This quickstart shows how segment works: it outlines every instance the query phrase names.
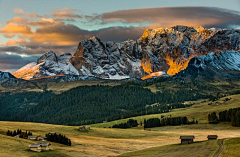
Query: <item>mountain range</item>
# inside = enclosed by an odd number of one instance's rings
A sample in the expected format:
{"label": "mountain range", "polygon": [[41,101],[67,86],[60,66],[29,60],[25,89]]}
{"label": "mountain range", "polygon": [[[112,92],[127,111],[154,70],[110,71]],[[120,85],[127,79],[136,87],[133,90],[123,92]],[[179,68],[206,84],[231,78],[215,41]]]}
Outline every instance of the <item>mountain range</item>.
{"label": "mountain range", "polygon": [[182,75],[186,69],[185,73],[190,72],[193,67],[199,71],[207,70],[212,71],[217,74],[226,73],[239,74],[240,68],[240,59],[239,55],[240,45],[240,29],[214,29],[216,28],[207,29],[201,26],[197,27],[177,26],[169,28],[147,29],[139,39],[135,41],[130,39],[121,43],[116,43],[112,41],[105,42],[105,43],[95,36],[80,42],[75,53],[72,56],[70,53],[58,54],[50,51],[42,55],[36,62],[30,63],[11,74],[17,78],[19,78],[27,80],[41,78],[60,76],[87,76],[105,79],[125,79],[130,78],[145,79],[155,77],[161,77],[178,74],[180,71]]}

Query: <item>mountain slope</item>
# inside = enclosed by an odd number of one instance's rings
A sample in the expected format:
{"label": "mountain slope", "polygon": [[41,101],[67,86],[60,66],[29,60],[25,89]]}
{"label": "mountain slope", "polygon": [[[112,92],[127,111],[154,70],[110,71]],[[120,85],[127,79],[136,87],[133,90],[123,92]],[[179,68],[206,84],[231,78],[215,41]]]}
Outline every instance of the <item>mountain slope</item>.
{"label": "mountain slope", "polygon": [[[80,42],[74,55],[69,54],[57,55],[51,51],[48,52],[38,59],[37,65],[39,65],[39,72],[32,74],[31,78],[47,76],[51,76],[59,74],[72,75],[82,75],[93,76],[105,79],[141,78],[150,75],[144,78],[155,76],[161,71],[166,73],[169,75],[174,75],[185,69],[188,65],[189,61],[196,56],[211,53],[211,52],[218,53],[222,51],[239,50],[240,48],[240,30],[236,29],[222,29],[216,30],[215,28],[207,29],[200,27],[175,26],[170,28],[160,28],[151,30],[147,29],[139,39],[135,41],[131,40],[128,40],[121,43],[117,43],[110,41],[103,43],[98,37],[93,37]],[[19,78],[25,78],[20,76],[15,76]],[[154,72],[155,74],[148,75]]]}
{"label": "mountain slope", "polygon": [[197,76],[211,77],[215,76],[220,77],[224,77],[231,78],[235,77],[236,78],[240,78],[240,51],[225,51],[217,54],[213,53],[208,53],[210,54],[198,56],[190,60],[190,61],[187,68],[179,73],[178,76],[190,76],[199,77]]}
{"label": "mountain slope", "polygon": [[52,76],[61,74],[72,75],[79,75],[79,74],[75,68],[73,67],[71,63],[69,63],[69,59],[73,56],[69,53],[68,53],[57,55],[53,52],[51,50],[40,57],[37,61],[37,63],[31,63],[21,68],[12,74],[16,77],[28,80],[30,79],[48,76]]}
{"label": "mountain slope", "polygon": [[11,74],[7,72],[1,72],[0,70],[0,80],[10,79],[13,78],[14,80],[15,77]]}

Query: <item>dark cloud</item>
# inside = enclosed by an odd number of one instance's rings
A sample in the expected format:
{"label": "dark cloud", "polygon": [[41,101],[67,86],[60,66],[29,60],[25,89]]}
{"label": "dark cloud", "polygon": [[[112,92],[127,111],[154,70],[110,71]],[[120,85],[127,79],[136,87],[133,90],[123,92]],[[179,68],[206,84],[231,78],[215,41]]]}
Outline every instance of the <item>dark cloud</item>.
{"label": "dark cloud", "polygon": [[137,40],[143,33],[146,28],[142,27],[110,27],[108,28],[100,29],[100,30],[92,32],[92,34],[98,37],[103,41],[111,41],[120,42],[124,41],[128,39]]}
{"label": "dark cloud", "polygon": [[103,24],[114,22],[133,23],[145,23],[147,22],[151,24],[156,24],[160,26],[167,27],[175,25],[201,25],[209,27],[228,27],[231,25],[240,25],[240,12],[227,10],[226,9],[207,7],[162,7],[158,8],[149,8],[139,9],[123,10],[105,13],[101,15],[92,16],[92,20],[100,19]]}
{"label": "dark cloud", "polygon": [[18,55],[1,54],[0,55],[0,71],[14,72],[15,71],[21,67],[22,67],[31,62],[36,62],[36,61],[39,56],[32,56],[26,57],[22,57]]}

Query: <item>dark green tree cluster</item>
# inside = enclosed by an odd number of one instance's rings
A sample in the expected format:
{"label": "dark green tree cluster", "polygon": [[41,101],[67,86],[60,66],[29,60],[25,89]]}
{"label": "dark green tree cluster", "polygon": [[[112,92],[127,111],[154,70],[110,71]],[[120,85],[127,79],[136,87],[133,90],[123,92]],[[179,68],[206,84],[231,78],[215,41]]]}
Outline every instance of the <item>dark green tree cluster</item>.
{"label": "dark green tree cluster", "polygon": [[42,101],[47,99],[55,94],[51,92],[23,92],[21,93],[13,93],[15,94],[7,93],[1,93],[0,96],[0,109],[1,107],[0,114],[0,120],[4,121],[6,120],[10,120],[11,117],[16,115],[35,105],[32,104],[36,104]]}
{"label": "dark green tree cluster", "polygon": [[121,128],[125,129],[126,128],[130,128],[138,126],[138,124],[137,120],[131,119],[129,119],[126,123],[122,123],[113,125],[112,128]]}
{"label": "dark green tree cluster", "polygon": [[[181,102],[195,100],[208,97],[205,95],[203,95],[199,92],[195,90],[190,91],[185,89],[172,90],[165,90],[156,93],[152,93],[151,90],[144,88],[140,86],[121,85],[117,86],[108,86],[96,85],[94,86],[83,86],[77,87],[50,98],[46,100],[41,102],[36,106],[31,108],[26,111],[22,112],[16,116],[13,116],[10,120],[38,122],[57,124],[74,125],[83,125],[103,122],[104,121],[111,121],[124,118],[149,114],[169,112],[171,109],[178,108],[187,107]],[[151,106],[155,103],[158,103],[158,105]]]}
{"label": "dark green tree cluster", "polygon": [[209,113],[207,116],[207,118],[209,122],[210,123],[215,124],[213,123],[218,123],[219,121],[218,117],[217,116],[216,112],[211,112],[213,113]]}
{"label": "dark green tree cluster", "polygon": [[[8,136],[13,136],[13,137],[17,135],[19,135],[20,138],[23,138],[22,133],[23,133],[21,129],[19,129],[12,131],[8,130],[6,134]],[[32,132],[30,131],[26,131],[26,135],[32,135]]]}
{"label": "dark green tree cluster", "polygon": [[226,110],[219,112],[218,117],[217,114],[215,112],[208,114],[208,120],[210,124],[212,119],[211,116],[209,120],[209,115],[212,116],[213,114],[213,118],[219,122],[231,122],[232,126],[235,126],[240,127],[240,108],[235,108],[227,110]]}
{"label": "dark green tree cluster", "polygon": [[166,118],[160,118],[162,119],[156,118],[151,118],[146,120],[145,118],[144,123],[144,128],[158,127],[165,126],[169,126],[184,125],[195,124],[199,122],[193,120],[193,121],[189,122],[187,117],[168,117]]}
{"label": "dark green tree cluster", "polygon": [[71,146],[71,140],[66,137],[65,135],[59,134],[57,136],[56,132],[55,134],[46,134],[47,140],[48,141],[59,143],[66,145]]}

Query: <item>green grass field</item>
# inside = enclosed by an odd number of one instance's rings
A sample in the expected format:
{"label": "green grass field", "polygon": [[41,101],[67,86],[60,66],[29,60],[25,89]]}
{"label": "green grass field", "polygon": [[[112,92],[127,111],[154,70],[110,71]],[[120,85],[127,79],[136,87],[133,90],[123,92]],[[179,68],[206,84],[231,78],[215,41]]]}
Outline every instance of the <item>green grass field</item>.
{"label": "green grass field", "polygon": [[[131,117],[131,118],[139,121],[144,121],[144,119],[155,118],[161,118],[159,117],[164,116],[166,117],[171,115],[172,117],[183,116],[187,116],[190,121],[193,118],[199,122],[201,124],[208,124],[207,119],[206,117],[208,113],[216,111],[217,112],[232,108],[240,107],[240,95],[232,95],[227,97],[231,98],[232,98],[232,100],[224,102],[224,100],[226,97],[224,97],[215,102],[211,105],[207,105],[211,102],[208,101],[204,102],[200,101],[196,101],[195,103],[196,104],[192,106],[187,108],[175,109],[171,112],[158,114],[146,115],[135,117]],[[112,122],[95,124],[94,124],[90,126],[97,127],[111,127],[112,125],[121,123],[126,122],[129,118],[128,119],[124,119],[113,121]]]}
{"label": "green grass field", "polygon": [[[91,130],[88,132],[79,132],[77,126],[67,126],[37,123],[19,122],[13,122],[1,121],[0,136],[0,143],[3,147],[0,147],[0,156],[109,156],[126,155],[126,153],[130,153],[130,155],[138,154],[144,156],[152,153],[153,156],[160,152],[161,156],[166,156],[170,153],[183,156],[190,151],[195,150],[191,152],[197,152],[197,148],[201,148],[199,153],[206,154],[211,154],[215,152],[217,144],[211,141],[203,142],[207,140],[207,135],[212,134],[217,134],[221,140],[223,138],[228,138],[224,143],[226,146],[223,155],[228,156],[234,156],[238,150],[235,146],[239,146],[239,139],[228,139],[231,138],[240,137],[240,128],[236,127],[232,127],[229,123],[208,124],[206,120],[206,116],[208,112],[216,111],[217,112],[223,110],[240,106],[240,99],[239,95],[231,95],[232,100],[226,102],[222,101],[226,98],[219,99],[214,105],[208,105],[209,102],[203,102],[199,101],[191,107],[182,109],[177,109],[172,112],[161,114],[150,115],[135,117],[132,118],[140,121],[146,118],[158,117],[161,115],[167,116],[171,114],[171,116],[187,116],[189,119],[194,118],[198,120],[199,124],[176,126],[169,126],[154,128],[150,128],[151,131],[145,130],[141,126],[129,129],[119,129],[107,128],[113,124],[128,121],[126,119],[105,123],[91,125]],[[72,140],[72,145],[71,147],[51,142],[51,151],[38,153],[32,152],[28,150],[28,145],[35,142],[24,139],[20,139],[13,137],[6,136],[5,133],[8,130],[15,130],[19,129],[32,131],[34,135],[44,135],[49,132],[55,132],[63,134]],[[189,145],[179,145],[180,142],[179,135],[194,135],[196,143]]]}

